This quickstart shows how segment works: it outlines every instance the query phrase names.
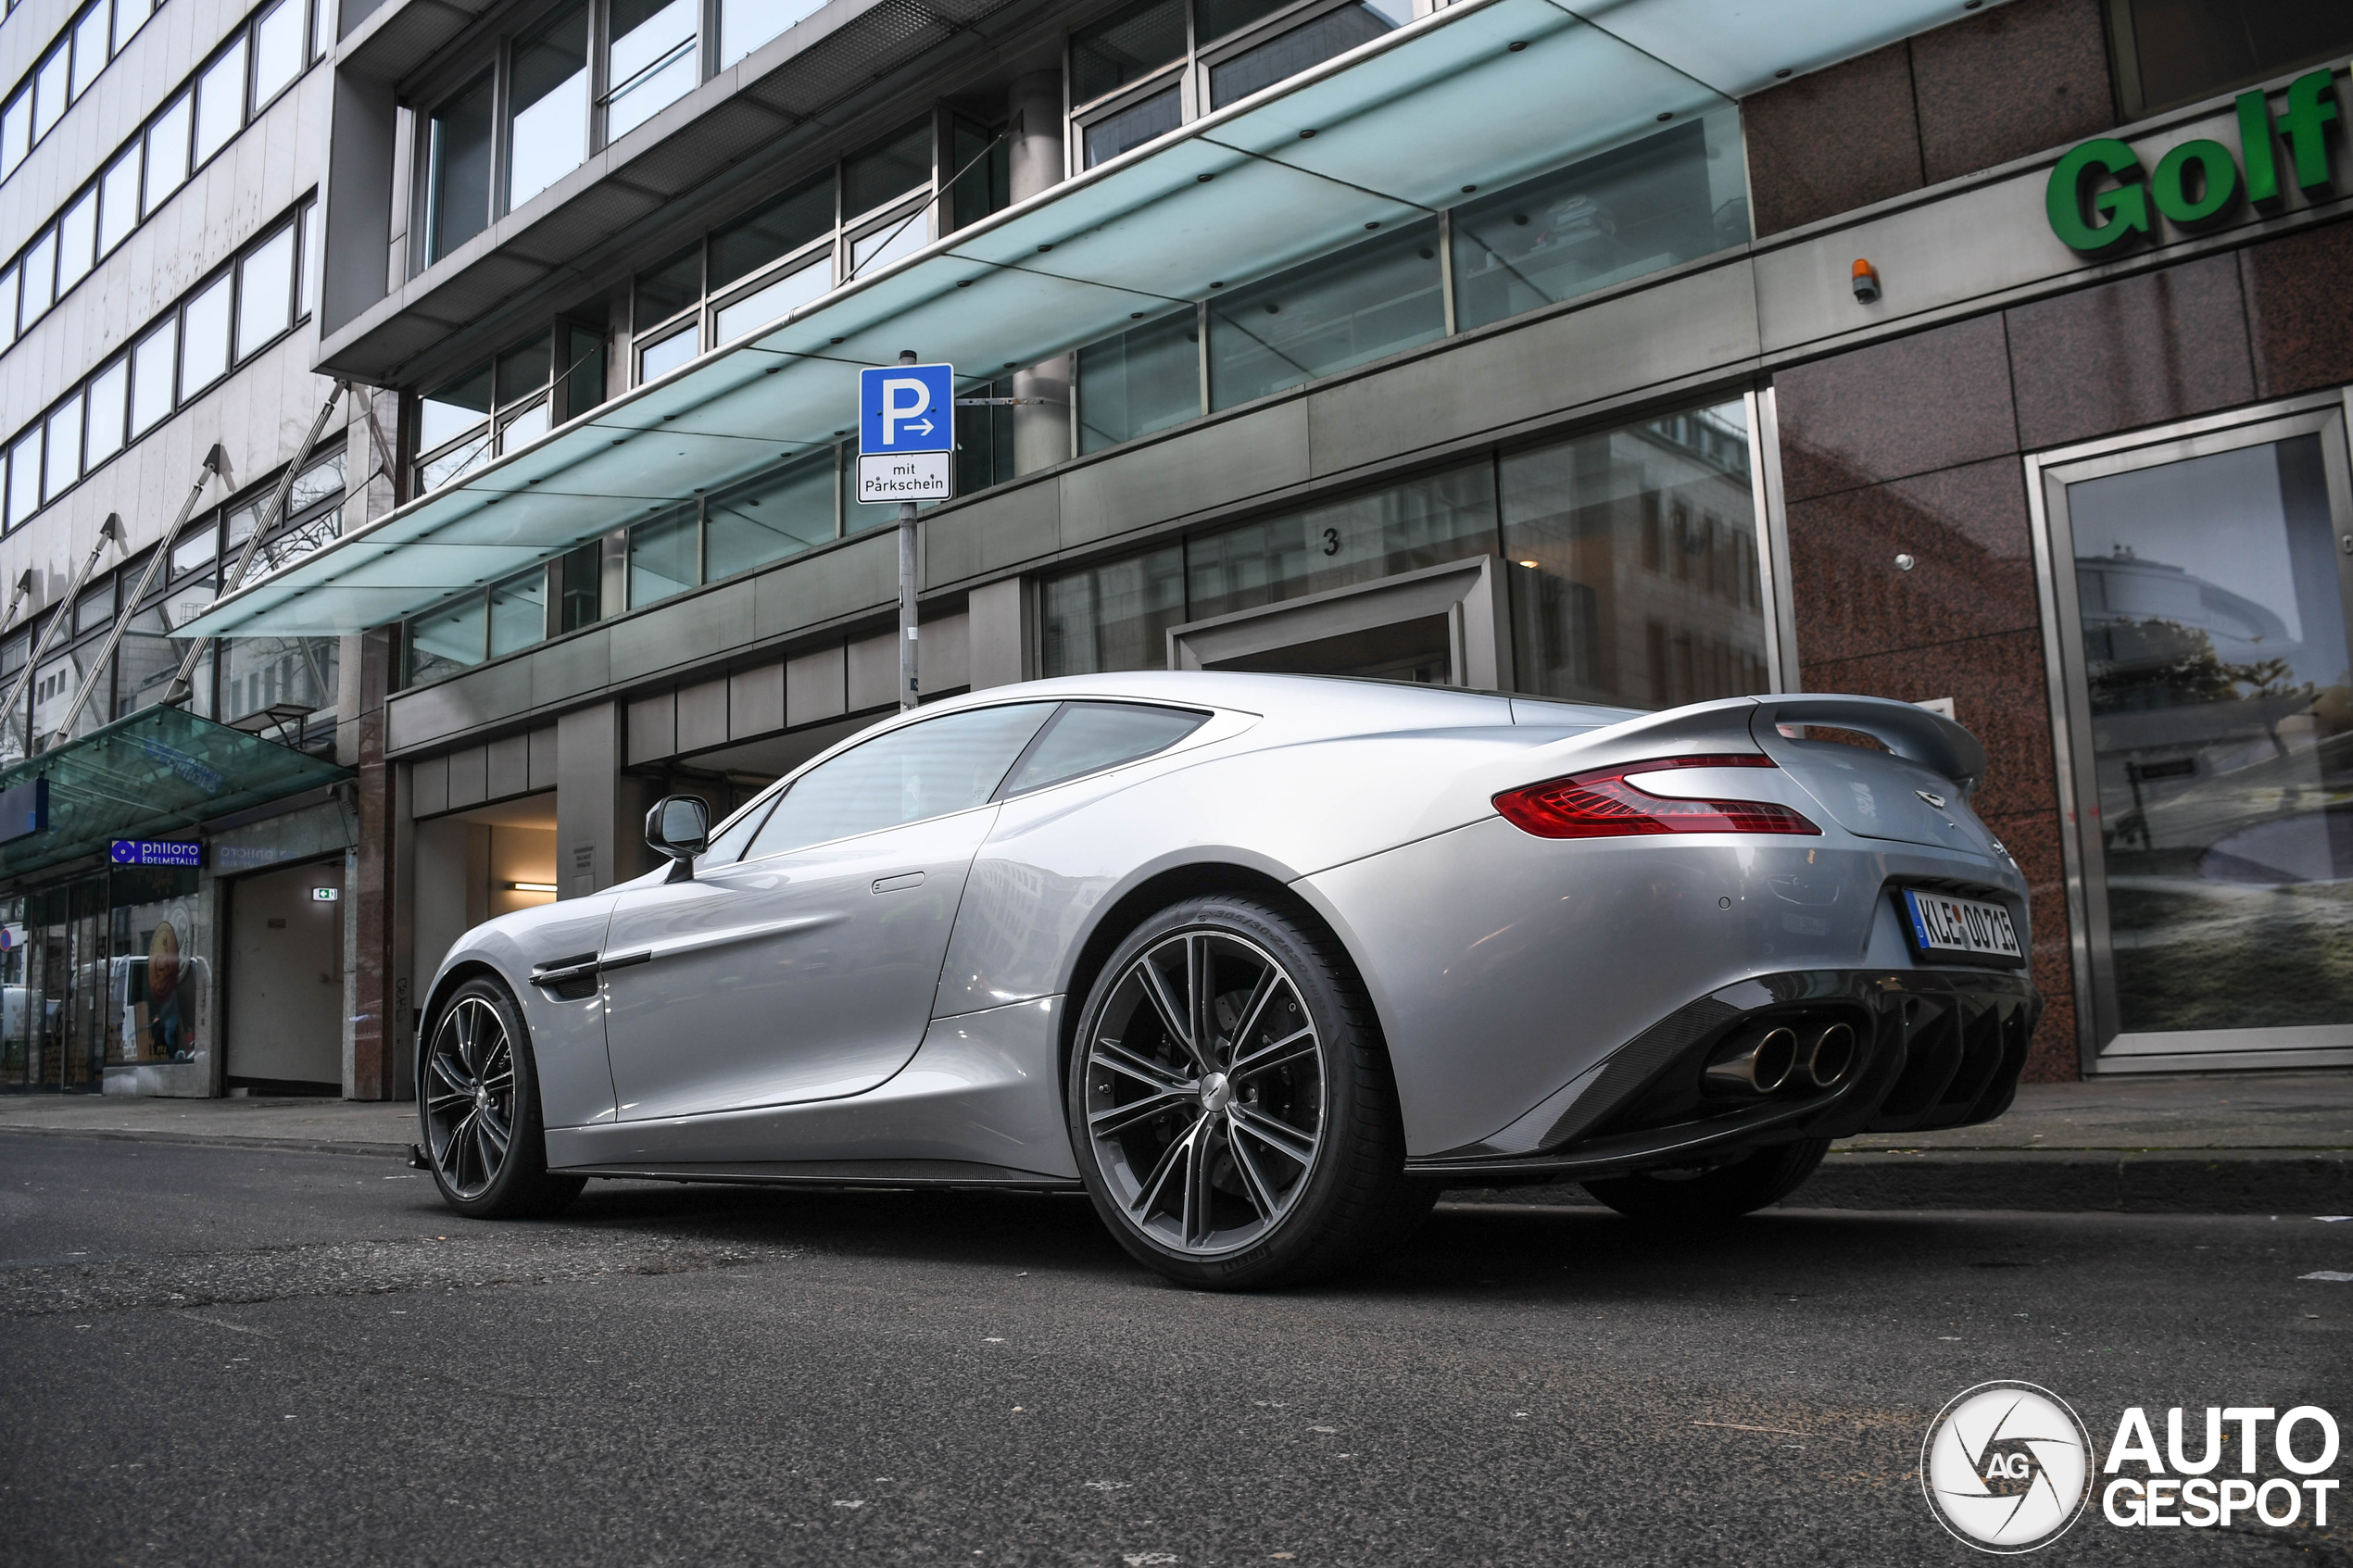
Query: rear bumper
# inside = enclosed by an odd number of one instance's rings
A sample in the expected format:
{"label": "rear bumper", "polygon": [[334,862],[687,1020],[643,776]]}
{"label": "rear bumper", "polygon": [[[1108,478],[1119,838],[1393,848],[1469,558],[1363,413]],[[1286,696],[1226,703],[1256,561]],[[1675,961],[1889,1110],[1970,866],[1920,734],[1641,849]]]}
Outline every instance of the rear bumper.
{"label": "rear bumper", "polygon": [[[1408,1160],[1416,1173],[1509,1180],[1608,1174],[1650,1167],[1717,1162],[1776,1142],[1964,1126],[1994,1119],[2010,1105],[2042,1001],[2022,972],[1957,968],[1798,970],[1743,981],[1699,998],[1666,1017],[1497,1135],[1484,1142]],[[1732,1104],[1706,1100],[1697,1091],[1699,1073],[1712,1053],[1735,1035],[1773,1023],[1850,1022],[1860,1042],[1856,1061],[1835,1085]]]}

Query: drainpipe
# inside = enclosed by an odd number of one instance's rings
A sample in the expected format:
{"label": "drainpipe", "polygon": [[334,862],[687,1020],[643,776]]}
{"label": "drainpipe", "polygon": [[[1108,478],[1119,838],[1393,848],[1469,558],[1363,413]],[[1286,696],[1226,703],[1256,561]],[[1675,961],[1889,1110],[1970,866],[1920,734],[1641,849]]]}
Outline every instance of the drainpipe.
{"label": "drainpipe", "polygon": [[[1010,96],[1009,181],[1011,199],[1016,203],[1059,184],[1066,176],[1063,78],[1059,69],[1026,73],[1015,80]],[[1065,354],[1014,372],[1013,392],[1015,397],[1042,401],[1017,405],[1013,410],[1015,474],[1032,473],[1067,460],[1072,455],[1070,400],[1075,358]]]}

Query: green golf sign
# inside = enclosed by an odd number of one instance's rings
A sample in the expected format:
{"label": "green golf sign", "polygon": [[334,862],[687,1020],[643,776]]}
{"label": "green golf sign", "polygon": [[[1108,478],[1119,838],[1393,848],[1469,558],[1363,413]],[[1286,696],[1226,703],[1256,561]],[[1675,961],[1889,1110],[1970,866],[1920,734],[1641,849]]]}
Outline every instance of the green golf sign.
{"label": "green golf sign", "polygon": [[2119,139],[2100,137],[2075,146],[2054,166],[2046,188],[2046,212],[2053,232],[2072,249],[2090,256],[2107,253],[2136,237],[2150,237],[2157,217],[2192,232],[2227,219],[2243,200],[2263,207],[2280,200],[2284,177],[2308,194],[2325,191],[2332,182],[2327,126],[2339,118],[2332,69],[2322,68],[2297,79],[2287,88],[2285,111],[2274,117],[2266,93],[2251,90],[2236,99],[2240,155],[2211,138],[2185,142],[2166,152],[2153,171],[2145,172],[2135,149]]}

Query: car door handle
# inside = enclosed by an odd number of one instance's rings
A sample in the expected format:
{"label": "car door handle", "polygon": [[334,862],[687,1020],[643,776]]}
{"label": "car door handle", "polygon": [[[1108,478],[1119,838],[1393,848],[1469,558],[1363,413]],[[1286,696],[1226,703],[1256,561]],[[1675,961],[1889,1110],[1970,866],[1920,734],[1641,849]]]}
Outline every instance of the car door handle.
{"label": "car door handle", "polygon": [[877,879],[872,884],[872,892],[876,895],[909,889],[922,885],[925,879],[925,872],[919,871]]}

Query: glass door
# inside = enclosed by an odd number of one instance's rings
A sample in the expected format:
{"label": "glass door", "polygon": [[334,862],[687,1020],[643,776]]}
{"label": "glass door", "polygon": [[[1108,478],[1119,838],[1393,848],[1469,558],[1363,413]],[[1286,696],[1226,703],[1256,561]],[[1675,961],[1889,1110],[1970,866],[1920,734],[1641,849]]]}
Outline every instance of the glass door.
{"label": "glass door", "polygon": [[2044,466],[2045,551],[2060,708],[2060,758],[2072,808],[2072,877],[2088,1064],[2106,1072],[2353,1061],[2353,649],[2348,649],[2353,555],[2343,413],[2334,406]]}

